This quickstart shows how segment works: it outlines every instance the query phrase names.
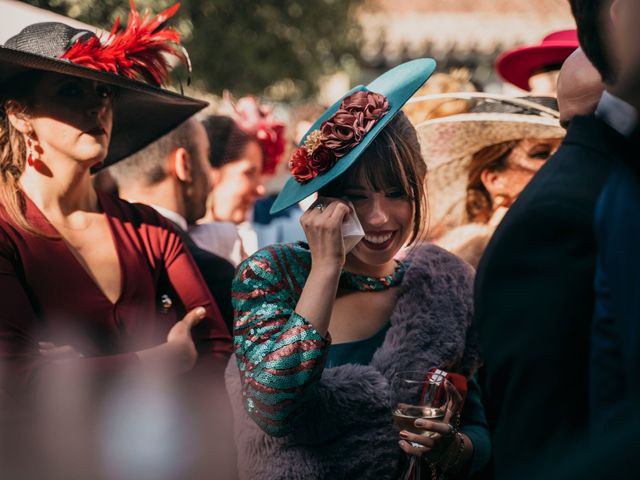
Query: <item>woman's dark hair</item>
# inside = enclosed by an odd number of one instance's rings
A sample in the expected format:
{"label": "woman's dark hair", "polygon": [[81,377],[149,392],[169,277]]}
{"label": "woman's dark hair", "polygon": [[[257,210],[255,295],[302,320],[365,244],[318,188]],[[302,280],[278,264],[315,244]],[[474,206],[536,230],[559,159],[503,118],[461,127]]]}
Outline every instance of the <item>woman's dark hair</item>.
{"label": "woman's dark hair", "polygon": [[357,161],[341,176],[319,191],[320,196],[343,197],[346,185],[360,182],[364,180],[373,190],[380,191],[400,187],[413,204],[414,218],[412,233],[409,243],[420,237],[426,223],[425,218],[427,210],[425,184],[427,169],[422,156],[416,130],[403,112],[399,112],[379,134],[366,149]]}
{"label": "woman's dark hair", "polygon": [[607,50],[604,39],[603,13],[612,0],[570,0],[571,9],[576,22],[579,42],[582,49],[591,62],[601,75],[605,82],[610,83],[615,80],[615,73],[612,68],[610,61],[607,57]]}
{"label": "woman's dark hair", "polygon": [[489,193],[483,183],[481,177],[483,171],[504,171],[507,167],[507,160],[511,152],[520,142],[520,140],[514,140],[492,145],[483,148],[474,154],[469,165],[469,170],[466,199],[466,210],[469,222],[487,223],[493,214],[493,202]]}
{"label": "woman's dark hair", "polygon": [[254,137],[244,132],[231,117],[217,115],[209,116],[201,121],[206,130],[210,145],[210,149],[209,162],[212,167],[219,168],[228,163],[240,158],[246,145],[252,141],[256,141]]}

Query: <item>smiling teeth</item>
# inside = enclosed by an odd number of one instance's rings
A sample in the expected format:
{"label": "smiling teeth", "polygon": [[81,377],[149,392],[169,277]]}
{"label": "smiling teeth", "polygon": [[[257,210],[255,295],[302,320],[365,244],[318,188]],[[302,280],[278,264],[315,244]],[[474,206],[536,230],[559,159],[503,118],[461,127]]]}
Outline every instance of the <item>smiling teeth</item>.
{"label": "smiling teeth", "polygon": [[377,244],[381,244],[386,242],[387,241],[391,238],[393,234],[389,233],[390,234],[380,235],[365,235],[365,240],[371,243]]}

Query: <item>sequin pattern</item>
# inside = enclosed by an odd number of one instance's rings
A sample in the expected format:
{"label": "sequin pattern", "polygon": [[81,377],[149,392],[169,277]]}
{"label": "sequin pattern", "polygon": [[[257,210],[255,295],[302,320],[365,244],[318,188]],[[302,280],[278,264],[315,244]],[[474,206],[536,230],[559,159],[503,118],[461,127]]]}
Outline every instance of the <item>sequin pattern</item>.
{"label": "sequin pattern", "polygon": [[235,319],[234,332],[234,343],[236,356],[241,375],[244,402],[247,412],[262,429],[273,436],[284,436],[321,375],[331,339],[321,336],[310,323],[294,311],[297,302],[310,270],[311,260],[309,251],[297,244],[267,246],[241,264],[232,286],[232,298]]}

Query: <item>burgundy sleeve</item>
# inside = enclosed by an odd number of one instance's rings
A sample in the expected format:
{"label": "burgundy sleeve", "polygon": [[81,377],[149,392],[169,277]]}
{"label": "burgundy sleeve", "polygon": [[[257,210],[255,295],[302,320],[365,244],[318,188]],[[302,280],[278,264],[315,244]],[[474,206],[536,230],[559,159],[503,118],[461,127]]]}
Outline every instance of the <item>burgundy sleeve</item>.
{"label": "burgundy sleeve", "polygon": [[186,312],[200,306],[206,307],[207,315],[192,331],[199,357],[196,369],[198,374],[206,374],[210,372],[222,379],[227,362],[233,350],[232,340],[219,309],[208,288],[195,262],[177,233],[162,219],[165,224],[161,234],[165,236],[163,243],[163,255],[166,269],[170,282],[185,308]]}
{"label": "burgundy sleeve", "polygon": [[15,254],[11,245],[0,232],[0,292],[2,292],[2,307],[0,311],[0,370],[3,376],[2,381],[3,390],[7,393],[5,389],[17,384],[26,384],[31,380],[34,370],[44,362],[38,351],[37,343],[32,333],[36,323],[36,318],[29,299],[22,284],[18,278],[14,266]]}

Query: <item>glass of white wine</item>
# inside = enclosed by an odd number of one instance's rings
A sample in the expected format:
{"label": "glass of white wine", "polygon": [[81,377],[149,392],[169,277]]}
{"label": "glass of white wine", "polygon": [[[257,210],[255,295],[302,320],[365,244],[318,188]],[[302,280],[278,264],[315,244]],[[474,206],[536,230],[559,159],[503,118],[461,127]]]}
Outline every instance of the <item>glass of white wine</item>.
{"label": "glass of white wine", "polygon": [[[415,427],[414,422],[418,419],[425,419],[435,421],[441,421],[445,415],[449,398],[445,385],[446,372],[435,368],[427,371],[401,371],[394,376],[392,381],[393,409],[392,414],[394,422],[398,431],[404,430],[419,435],[430,436],[434,433]],[[421,461],[412,455],[407,469],[401,478],[405,480],[421,480]]]}

